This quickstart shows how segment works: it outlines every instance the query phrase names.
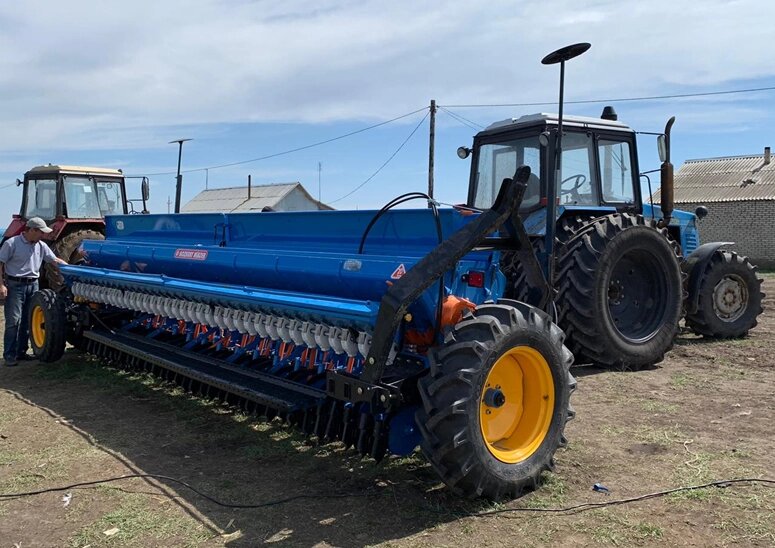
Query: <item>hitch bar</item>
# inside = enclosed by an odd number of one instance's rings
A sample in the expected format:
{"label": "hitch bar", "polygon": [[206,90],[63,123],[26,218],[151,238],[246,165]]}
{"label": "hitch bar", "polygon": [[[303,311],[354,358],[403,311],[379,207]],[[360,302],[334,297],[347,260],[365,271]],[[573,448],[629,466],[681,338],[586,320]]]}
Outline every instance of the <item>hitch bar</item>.
{"label": "hitch bar", "polygon": [[537,283],[532,287],[541,287],[543,291],[543,303],[549,298],[550,291],[531,246],[518,212],[530,173],[529,166],[519,166],[513,179],[504,179],[492,208],[483,212],[474,220],[453,234],[437,246],[391,286],[382,298],[375,326],[371,349],[365,363],[361,379],[367,383],[378,383],[382,377],[392,345],[394,334],[408,308],[420,295],[464,256],[485,241],[487,237],[505,224],[506,231],[519,246],[516,250],[524,264],[529,281]]}

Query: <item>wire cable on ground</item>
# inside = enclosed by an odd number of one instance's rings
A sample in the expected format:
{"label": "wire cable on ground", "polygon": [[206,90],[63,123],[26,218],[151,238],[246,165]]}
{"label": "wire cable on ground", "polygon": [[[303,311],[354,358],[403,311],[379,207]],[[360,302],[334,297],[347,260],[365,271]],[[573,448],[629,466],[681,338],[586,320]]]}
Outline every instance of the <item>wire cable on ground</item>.
{"label": "wire cable on ground", "polygon": [[[386,125],[399,120],[406,118],[423,111],[428,111],[430,107],[424,107],[379,123],[350,132],[342,135],[281,152],[251,159],[216,165],[182,170],[181,173],[189,173],[212,170],[239,165],[256,162],[277,157],[312,148],[333,142]],[[170,171],[145,174],[143,176],[175,175],[177,171]],[[141,176],[139,175],[132,175],[135,177]]]}
{"label": "wire cable on ground", "polygon": [[[18,493],[0,493],[0,499],[11,499],[64,491],[135,478],[152,478],[178,484],[188,489],[203,498],[221,507],[240,509],[254,509],[280,505],[302,499],[335,499],[371,496],[379,494],[369,490],[346,493],[314,494],[299,494],[260,503],[241,503],[223,502],[201,491],[184,481],[169,476],[157,474],[130,474],[126,475],[76,483],[68,485]],[[714,487],[719,488],[726,488],[734,484],[760,484],[768,486],[775,486],[775,480],[763,478],[737,478],[739,479],[720,480],[697,485],[674,488],[632,497],[599,502],[585,503],[560,508],[530,508],[524,507],[499,509],[473,513],[465,513],[460,517],[488,517],[511,513],[526,512],[553,513],[565,513],[580,512],[604,507],[628,504],[665,496],[679,492],[685,492]],[[440,513],[452,513],[442,510],[423,507],[423,509]]]}
{"label": "wire cable on ground", "polygon": [[[563,102],[566,104],[585,104],[604,103],[627,102],[672,99],[715,96],[723,95],[771,91],[775,90],[775,86],[754,88],[721,91],[663,95],[657,96],[647,96],[622,98],[594,99],[568,101]],[[557,104],[555,100],[551,102],[506,103],[502,104],[463,104],[439,105],[439,108],[476,108],[501,107],[551,106]]]}
{"label": "wire cable on ground", "polygon": [[253,509],[279,505],[302,499],[331,499],[370,496],[375,493],[368,491],[349,493],[309,494],[299,494],[255,504],[223,502],[201,491],[184,481],[169,476],[157,474],[129,474],[97,480],[74,483],[69,485],[19,493],[0,494],[0,499],[9,499],[30,496],[34,496],[54,492],[59,492],[129,479],[137,478],[162,480],[180,485],[186,488],[201,497],[221,507],[240,509]]}
{"label": "wire cable on ground", "polygon": [[369,177],[346,194],[334,200],[326,202],[332,204],[340,201],[348,197],[356,192],[368,183],[385,167],[386,167],[401,150],[421,126],[428,117],[430,113],[429,110],[407,137],[382,165]]}

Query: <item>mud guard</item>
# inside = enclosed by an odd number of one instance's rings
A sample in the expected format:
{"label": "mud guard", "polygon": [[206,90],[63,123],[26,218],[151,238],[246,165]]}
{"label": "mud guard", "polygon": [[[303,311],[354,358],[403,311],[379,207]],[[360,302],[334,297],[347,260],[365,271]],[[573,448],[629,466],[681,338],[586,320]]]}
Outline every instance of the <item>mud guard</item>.
{"label": "mud guard", "polygon": [[701,245],[690,254],[681,264],[681,269],[687,276],[687,290],[688,294],[686,300],[685,312],[688,314],[696,313],[698,307],[700,286],[701,286],[703,274],[714,253],[723,246],[734,245],[734,242],[712,242]]}

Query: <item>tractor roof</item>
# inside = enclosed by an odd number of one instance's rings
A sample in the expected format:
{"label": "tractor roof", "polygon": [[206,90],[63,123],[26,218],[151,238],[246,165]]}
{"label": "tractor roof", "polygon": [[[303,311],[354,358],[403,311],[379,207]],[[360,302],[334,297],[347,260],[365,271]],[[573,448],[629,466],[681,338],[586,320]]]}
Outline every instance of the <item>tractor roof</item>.
{"label": "tractor roof", "polygon": [[34,167],[27,172],[26,176],[37,175],[65,174],[76,175],[93,175],[117,177],[124,177],[121,170],[107,168],[61,165],[57,165],[47,164],[49,165],[38,166]]}
{"label": "tractor roof", "polygon": [[[479,135],[499,133],[513,130],[525,127],[550,125],[558,125],[558,114],[542,113],[535,114],[525,115],[518,118],[511,118],[495,122],[482,131]],[[620,122],[599,118],[576,116],[563,116],[563,122],[564,126],[575,127],[592,128],[632,132],[633,130],[628,126]]]}

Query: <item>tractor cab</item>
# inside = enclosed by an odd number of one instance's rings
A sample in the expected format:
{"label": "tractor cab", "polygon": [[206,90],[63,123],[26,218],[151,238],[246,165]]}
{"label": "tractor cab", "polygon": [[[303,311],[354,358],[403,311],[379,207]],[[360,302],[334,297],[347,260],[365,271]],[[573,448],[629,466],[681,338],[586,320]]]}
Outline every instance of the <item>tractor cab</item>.
{"label": "tractor cab", "polygon": [[[511,177],[519,164],[529,166],[532,171],[520,210],[528,234],[534,237],[545,235],[548,199],[547,181],[555,180],[556,220],[578,215],[592,217],[618,212],[636,213],[654,219],[665,218],[661,204],[644,203],[641,192],[635,131],[617,120],[617,116],[611,107],[606,107],[601,118],[567,116],[563,117],[563,135],[559,178],[555,173],[556,135],[559,124],[558,116],[553,114],[536,114],[494,123],[475,136],[473,150],[462,146],[457,152],[461,159],[473,154],[467,206],[478,209],[490,208],[504,178]],[[665,225],[672,238],[680,243],[682,249],[688,256],[698,245],[696,214],[684,211],[672,211],[672,205]],[[658,139],[660,157],[663,162],[670,153],[664,133]],[[662,187],[672,188],[672,183]]]}
{"label": "tractor cab", "polygon": [[54,165],[46,165],[32,168],[25,175],[23,181],[16,182],[23,187],[21,208],[6,231],[5,238],[18,234],[22,230],[27,218],[40,217],[54,229],[49,238],[55,241],[61,233],[76,225],[104,232],[104,216],[127,213],[127,204],[124,175],[120,170],[100,168]]}
{"label": "tractor cab", "polygon": [[[642,212],[642,200],[639,184],[635,134],[629,127],[613,119],[565,116],[563,122],[563,134],[560,175],[556,182],[556,199],[558,219],[568,212],[602,214],[615,211]],[[534,235],[542,234],[545,226],[548,181],[554,179],[555,140],[551,137],[557,132],[558,116],[551,114],[536,114],[494,123],[477,135],[474,141],[468,205],[478,209],[485,209],[491,206],[504,179],[512,176],[519,164],[531,167],[531,174],[520,210],[529,232]]]}

